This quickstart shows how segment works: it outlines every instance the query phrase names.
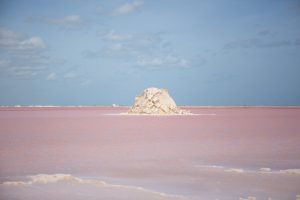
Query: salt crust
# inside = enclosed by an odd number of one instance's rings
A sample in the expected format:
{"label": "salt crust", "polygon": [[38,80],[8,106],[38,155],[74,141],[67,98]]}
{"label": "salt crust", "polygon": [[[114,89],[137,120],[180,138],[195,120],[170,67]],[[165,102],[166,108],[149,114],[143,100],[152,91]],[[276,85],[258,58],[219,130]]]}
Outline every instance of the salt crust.
{"label": "salt crust", "polygon": [[142,94],[136,97],[135,100],[134,105],[129,109],[128,113],[131,114],[135,114],[166,115],[192,115],[189,111],[181,109],[177,106],[175,102],[166,89],[160,89],[152,87],[151,88],[145,89]]}

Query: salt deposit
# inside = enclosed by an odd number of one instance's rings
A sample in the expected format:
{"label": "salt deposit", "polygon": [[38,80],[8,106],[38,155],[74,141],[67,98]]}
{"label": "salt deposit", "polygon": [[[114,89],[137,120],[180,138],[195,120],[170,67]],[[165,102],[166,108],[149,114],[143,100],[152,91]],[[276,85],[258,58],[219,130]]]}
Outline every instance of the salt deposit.
{"label": "salt deposit", "polygon": [[[95,197],[99,196],[104,197],[101,199],[115,199],[126,200],[130,199],[161,200],[185,200],[189,199],[181,195],[171,194],[155,191],[138,186],[115,184],[108,183],[97,179],[80,178],[69,174],[36,174],[38,175],[29,176],[27,181],[7,181],[0,184],[1,197],[6,197],[2,199],[44,199],[38,197],[45,193],[49,194],[48,199],[66,199],[63,195],[71,195],[72,199],[96,199]],[[43,191],[41,194],[39,191]],[[40,189],[36,190],[36,188]]]}
{"label": "salt deposit", "polygon": [[145,89],[141,95],[136,97],[134,105],[132,106],[128,112],[128,113],[135,114],[186,114],[190,114],[190,112],[182,109],[178,108],[175,102],[169,94],[167,90],[165,89],[160,89],[152,87],[151,88]]}

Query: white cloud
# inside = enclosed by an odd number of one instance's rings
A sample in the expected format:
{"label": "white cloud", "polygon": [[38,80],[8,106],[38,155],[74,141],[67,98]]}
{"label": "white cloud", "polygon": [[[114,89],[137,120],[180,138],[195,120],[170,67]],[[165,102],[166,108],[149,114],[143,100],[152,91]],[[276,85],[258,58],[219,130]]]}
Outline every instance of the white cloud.
{"label": "white cloud", "polygon": [[18,50],[31,51],[40,50],[46,48],[46,46],[42,38],[36,36],[28,38],[21,34],[4,28],[0,28],[0,48],[7,50],[11,50],[13,51]]}
{"label": "white cloud", "polygon": [[0,60],[0,69],[3,68],[4,68],[8,67],[11,63],[11,61],[7,60]]}
{"label": "white cloud", "polygon": [[134,48],[129,45],[131,44],[125,43],[127,44],[116,42],[118,43],[113,42],[115,43],[110,43],[104,46],[100,49],[96,50],[86,50],[82,52],[84,57],[87,58],[93,59],[97,58],[110,57],[118,58],[125,57],[129,58],[135,55],[137,55],[137,50]]}
{"label": "white cloud", "polygon": [[84,25],[84,23],[82,19],[79,15],[70,15],[61,18],[51,19],[46,20],[48,21],[48,23],[52,24],[57,25],[62,28],[69,30],[79,29],[83,27]]}
{"label": "white cloud", "polygon": [[171,55],[167,55],[167,56],[154,57],[148,56],[142,56],[138,58],[137,63],[138,65],[143,66],[162,66],[166,67],[171,66],[182,67],[186,67],[188,66],[188,62],[186,59],[178,57],[178,56]]}
{"label": "white cloud", "polygon": [[115,51],[119,51],[123,49],[124,49],[124,48],[123,44],[119,43],[115,43],[117,44],[113,44],[108,48],[111,50]]}
{"label": "white cloud", "polygon": [[47,68],[44,66],[35,65],[27,61],[23,63],[20,61],[19,60],[12,62],[10,65],[5,68],[1,69],[1,72],[5,73],[22,78],[30,78],[31,76],[35,76],[39,74],[45,70]]}
{"label": "white cloud", "polygon": [[86,86],[91,84],[92,82],[89,78],[85,73],[85,72],[81,70],[83,68],[79,66],[74,66],[76,67],[71,68],[62,75],[64,76],[62,76],[65,82],[69,82],[76,83],[81,86]]}
{"label": "white cloud", "polygon": [[77,74],[73,72],[69,72],[65,74],[64,73],[64,78],[67,79],[73,79],[77,77]]}
{"label": "white cloud", "polygon": [[138,35],[122,34],[118,34],[113,31],[111,31],[103,37],[108,43],[99,50],[93,51],[88,51],[84,53],[88,57],[95,58],[103,56],[124,57],[132,58],[133,57],[137,57],[143,55],[156,54],[158,50],[166,56],[166,52],[162,52],[167,49],[163,47],[162,48],[162,44],[159,34]]}
{"label": "white cloud", "polygon": [[258,38],[252,38],[248,39],[240,40],[233,41],[228,43],[223,46],[223,50],[240,49],[260,48],[276,48],[285,47],[291,45],[291,42],[288,40],[271,40],[273,41],[267,40],[262,40]]}
{"label": "white cloud", "polygon": [[82,21],[80,16],[78,15],[68,15],[70,16],[61,17],[63,18],[48,19],[48,22],[51,23],[61,25],[72,24],[81,23]]}
{"label": "white cloud", "polygon": [[103,47],[103,48],[97,51],[89,51],[85,53],[86,57],[91,58],[99,58],[104,56],[117,58],[124,57],[128,57],[128,56],[133,54],[132,49],[130,49],[127,45],[120,43],[114,43]]}
{"label": "white cloud", "polygon": [[91,84],[93,82],[91,80],[87,79],[83,80],[80,84],[82,86],[86,86]]}
{"label": "white cloud", "polygon": [[149,34],[146,35],[142,34],[137,35],[133,34],[126,38],[125,35],[121,35],[116,33],[112,30],[106,34],[102,34],[106,41],[103,41],[104,45],[100,49],[92,50],[86,50],[83,52],[83,56],[88,59],[95,59],[100,58],[126,61],[127,63],[131,63],[131,66],[137,69],[163,70],[166,69],[189,69],[199,67],[205,63],[204,59],[193,56],[189,56],[179,55],[176,51],[172,46],[172,45],[161,38],[161,33]]}
{"label": "white cloud", "polygon": [[45,43],[41,37],[35,36],[29,37],[23,34],[10,30],[6,28],[0,27],[0,48],[3,52],[2,56],[2,60],[0,62],[0,73],[21,77],[28,78],[36,75],[40,73],[45,70],[48,64],[51,63],[51,59],[47,56],[44,55],[44,51],[47,47]]}
{"label": "white cloud", "polygon": [[24,71],[18,70],[20,71],[16,71],[15,70],[14,75],[22,77],[24,77],[28,78],[32,76],[35,76],[39,73],[35,71]]}
{"label": "white cloud", "polygon": [[46,80],[51,81],[58,79],[57,78],[57,74],[53,72],[52,72],[47,76]]}
{"label": "white cloud", "polygon": [[21,37],[22,35],[11,30],[1,27],[0,29],[0,33],[1,39],[4,38],[11,38],[16,39]]}
{"label": "white cloud", "polygon": [[6,49],[13,49],[17,47],[22,38],[22,35],[18,33],[12,31],[4,28],[0,28],[0,47]]}
{"label": "white cloud", "polygon": [[31,17],[26,20],[29,22],[33,22],[50,24],[58,26],[60,28],[67,30],[77,30],[83,28],[86,24],[86,22],[82,19],[80,15],[69,15],[62,17],[58,18],[54,18],[36,17]]}
{"label": "white cloud", "polygon": [[21,41],[19,45],[19,49],[26,50],[41,49],[46,48],[46,46],[43,40],[39,37],[31,37],[31,38]]}
{"label": "white cloud", "polygon": [[124,35],[115,33],[115,32],[116,31],[112,30],[110,31],[106,34],[102,36],[102,38],[107,40],[114,41],[122,41],[127,40],[131,38],[132,37],[128,35]]}
{"label": "white cloud", "polygon": [[142,0],[136,0],[130,3],[126,3],[116,8],[112,11],[112,15],[114,16],[121,15],[129,14],[130,13],[137,9],[139,7],[143,5],[144,1]]}
{"label": "white cloud", "polygon": [[98,6],[97,8],[96,6],[96,12],[99,14],[104,14],[104,12],[105,12],[103,7],[102,6]]}

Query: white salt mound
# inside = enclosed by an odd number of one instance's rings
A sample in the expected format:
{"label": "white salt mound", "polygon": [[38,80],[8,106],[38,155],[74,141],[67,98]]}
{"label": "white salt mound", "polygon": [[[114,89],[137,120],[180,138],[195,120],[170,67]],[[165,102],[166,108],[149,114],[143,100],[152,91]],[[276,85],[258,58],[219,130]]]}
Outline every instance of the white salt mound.
{"label": "white salt mound", "polygon": [[141,95],[136,97],[134,105],[132,106],[128,112],[128,113],[133,114],[156,114],[160,115],[161,114],[191,114],[189,111],[183,110],[177,107],[176,104],[166,89],[160,89],[152,87],[152,88],[145,89]]}

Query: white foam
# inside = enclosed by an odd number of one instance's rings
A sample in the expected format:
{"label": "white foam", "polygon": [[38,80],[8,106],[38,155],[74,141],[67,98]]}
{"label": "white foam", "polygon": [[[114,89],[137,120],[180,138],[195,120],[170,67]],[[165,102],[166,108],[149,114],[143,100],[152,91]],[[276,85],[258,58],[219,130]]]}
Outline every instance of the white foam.
{"label": "white foam", "polygon": [[271,174],[283,174],[296,175],[300,175],[300,169],[291,169],[277,170],[273,170],[270,168],[261,168],[257,170],[248,170],[240,168],[230,168],[222,166],[216,165],[195,165],[195,167],[201,168],[207,170],[214,170],[223,172],[236,173],[252,173]]}
{"label": "white foam", "polygon": [[246,172],[242,169],[238,168],[230,168],[225,170],[227,172],[241,173],[243,173]]}
{"label": "white foam", "polygon": [[6,181],[8,182],[4,182],[0,185],[9,186],[25,186],[29,184],[27,182],[19,181]]}
{"label": "white foam", "polygon": [[60,181],[73,182],[78,182],[78,183],[82,182],[82,180],[73,176],[69,174],[55,174],[51,175],[45,174],[37,174],[39,175],[30,176],[31,180],[31,184],[34,183],[40,183],[44,184],[60,182]]}
{"label": "white foam", "polygon": [[209,168],[214,169],[224,169],[225,167],[224,166],[216,165],[197,165],[196,167],[206,168],[211,169]]}
{"label": "white foam", "polygon": [[279,170],[279,173],[291,174],[300,175],[300,169],[288,169],[284,170]]}
{"label": "white foam", "polygon": [[133,191],[145,193],[157,196],[157,197],[162,199],[166,198],[179,199],[177,200],[182,199],[182,200],[187,199],[183,196],[163,193],[164,192],[158,192],[146,189],[141,187],[116,184],[110,184],[100,180],[94,179],[84,179],[73,176],[69,174],[36,174],[38,175],[28,176],[29,181],[9,181],[3,182],[0,186],[13,187],[21,187],[35,185],[41,185],[52,184],[60,182],[65,183],[82,184],[94,186],[99,187],[104,187],[110,189],[120,189],[135,192]]}
{"label": "white foam", "polygon": [[209,170],[213,170],[225,172],[230,172],[241,173],[245,172],[245,170],[240,168],[228,168],[223,166],[217,165],[196,165],[196,167],[199,167],[203,169]]}
{"label": "white foam", "polygon": [[152,114],[135,113],[105,113],[104,115],[121,116],[160,116],[158,117],[163,116],[213,116],[217,115],[215,113],[205,114],[186,113],[184,114],[175,113],[163,114],[156,114],[150,113]]}
{"label": "white foam", "polygon": [[273,170],[270,168],[260,168],[259,171],[263,173],[264,172],[271,172]]}

